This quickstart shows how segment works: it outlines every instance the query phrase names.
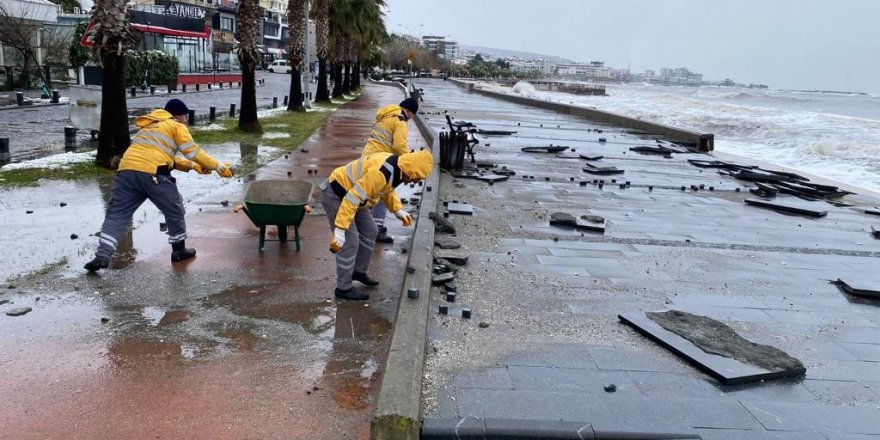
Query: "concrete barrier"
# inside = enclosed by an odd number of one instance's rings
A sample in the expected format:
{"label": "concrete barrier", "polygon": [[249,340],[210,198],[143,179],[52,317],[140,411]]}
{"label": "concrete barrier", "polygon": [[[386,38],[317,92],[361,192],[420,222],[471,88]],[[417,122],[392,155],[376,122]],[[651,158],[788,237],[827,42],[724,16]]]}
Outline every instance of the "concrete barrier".
{"label": "concrete barrier", "polygon": [[698,133],[610,112],[591,108],[582,107],[520,96],[501,93],[474,87],[474,83],[454,79],[450,78],[448,81],[474,92],[523,105],[545,109],[619,127],[634,129],[657,135],[663,136],[673,141],[691,145],[703,152],[710,152],[714,150],[714,135],[709,133]]}

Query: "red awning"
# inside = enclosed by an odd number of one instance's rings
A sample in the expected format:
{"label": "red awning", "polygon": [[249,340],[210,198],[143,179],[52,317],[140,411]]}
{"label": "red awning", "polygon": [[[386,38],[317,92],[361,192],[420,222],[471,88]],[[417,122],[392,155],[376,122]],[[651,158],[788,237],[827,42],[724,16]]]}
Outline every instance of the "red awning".
{"label": "red awning", "polygon": [[203,32],[188,31],[168,28],[159,26],[155,26],[133,23],[130,25],[140,31],[146,33],[152,33],[171,36],[195,38],[210,38],[211,33],[207,26]]}

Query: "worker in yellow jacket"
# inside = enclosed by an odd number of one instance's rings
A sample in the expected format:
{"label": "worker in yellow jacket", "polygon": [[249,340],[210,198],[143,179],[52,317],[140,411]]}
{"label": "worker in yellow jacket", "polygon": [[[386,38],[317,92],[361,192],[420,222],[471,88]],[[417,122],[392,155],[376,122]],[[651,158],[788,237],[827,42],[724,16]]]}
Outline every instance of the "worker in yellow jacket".
{"label": "worker in yellow jacket", "polygon": [[[418,101],[413,98],[408,98],[396,105],[388,105],[378,110],[376,114],[376,120],[362,154],[366,156],[380,152],[391,153],[397,155],[401,155],[409,152],[408,141],[408,122],[418,111]],[[372,210],[373,217],[378,229],[377,242],[388,243],[393,243],[393,237],[387,234],[387,229],[384,225],[387,211],[386,205],[380,201]]]}
{"label": "worker in yellow jacket", "polygon": [[386,153],[376,153],[362,157],[334,170],[328,179],[319,186],[322,191],[321,200],[333,234],[329,249],[336,255],[337,277],[335,296],[342,299],[363,300],[370,298],[368,294],[354,288],[352,282],[357,281],[371,287],[380,283],[366,274],[375,245],[377,228],[370,211],[381,200],[405,226],[410,226],[413,220],[410,214],[405,210],[395,190],[398,185],[424,180],[433,169],[433,157],[428,150],[416,152],[397,155]]}
{"label": "worker in yellow jacket", "polygon": [[157,109],[135,120],[139,130],[121,159],[114,181],[114,186],[99,237],[99,244],[95,257],[83,267],[91,273],[108,267],[110,258],[115,251],[119,239],[128,227],[135,211],[148,198],[164,215],[172,248],[171,259],[173,263],[195,257],[196,250],[185,247],[186,232],[185,211],[182,198],[176,186],[176,179],[171,176],[171,170],[187,171],[194,170],[201,174],[209,174],[214,170],[223,178],[233,177],[233,171],[229,163],[221,163],[204,151],[193,140],[187,126],[189,109],[180,99],[170,99],[163,109]]}

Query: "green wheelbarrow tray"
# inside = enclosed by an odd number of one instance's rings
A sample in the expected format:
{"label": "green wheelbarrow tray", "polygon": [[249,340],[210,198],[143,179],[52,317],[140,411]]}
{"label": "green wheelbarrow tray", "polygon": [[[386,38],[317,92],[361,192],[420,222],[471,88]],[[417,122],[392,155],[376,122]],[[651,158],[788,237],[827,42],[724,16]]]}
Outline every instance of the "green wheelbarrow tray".
{"label": "green wheelbarrow tray", "polygon": [[253,223],[260,229],[259,244],[259,250],[262,251],[264,246],[267,225],[276,225],[278,229],[278,240],[267,240],[272,241],[287,242],[288,227],[293,226],[295,230],[296,251],[300,251],[300,242],[299,227],[306,213],[310,209],[307,204],[312,191],[312,184],[308,182],[289,180],[264,180],[251,183],[245,196],[243,210]]}

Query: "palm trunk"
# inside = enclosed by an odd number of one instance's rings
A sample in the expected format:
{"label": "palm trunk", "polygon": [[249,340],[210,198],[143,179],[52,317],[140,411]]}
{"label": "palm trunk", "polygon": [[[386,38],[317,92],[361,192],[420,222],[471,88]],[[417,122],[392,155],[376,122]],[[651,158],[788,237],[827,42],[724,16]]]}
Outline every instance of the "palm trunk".
{"label": "palm trunk", "polygon": [[343,96],[342,86],[343,78],[343,68],[342,63],[335,63],[333,66],[333,72],[334,84],[332,93],[332,97],[337,98]]}
{"label": "palm trunk", "polygon": [[120,159],[130,144],[130,137],[125,86],[125,70],[126,58],[115,51],[106,51],[103,56],[104,78],[101,92],[102,96],[100,127],[95,165],[109,169],[117,168]]}
{"label": "palm trunk", "polygon": [[330,103],[330,97],[327,78],[327,64],[326,59],[319,59],[318,78],[317,88],[315,98],[315,102],[319,102]]}
{"label": "palm trunk", "polygon": [[351,71],[351,63],[348,62],[344,63],[343,78],[342,90],[343,94],[351,94],[352,90]]}
{"label": "palm trunk", "polygon": [[[352,80],[354,89],[357,90],[361,88],[361,63],[359,62],[354,64],[353,75]],[[366,77],[366,75],[363,76]]]}
{"label": "palm trunk", "polygon": [[305,108],[303,104],[303,96],[301,76],[301,71],[298,67],[292,69],[291,76],[288,105],[287,110],[290,111],[295,111],[304,112]]}
{"label": "palm trunk", "polygon": [[242,76],[241,103],[241,110],[239,116],[238,126],[241,131],[248,132],[261,132],[262,130],[257,114],[255,78],[255,72],[256,62],[245,60],[241,60]]}

